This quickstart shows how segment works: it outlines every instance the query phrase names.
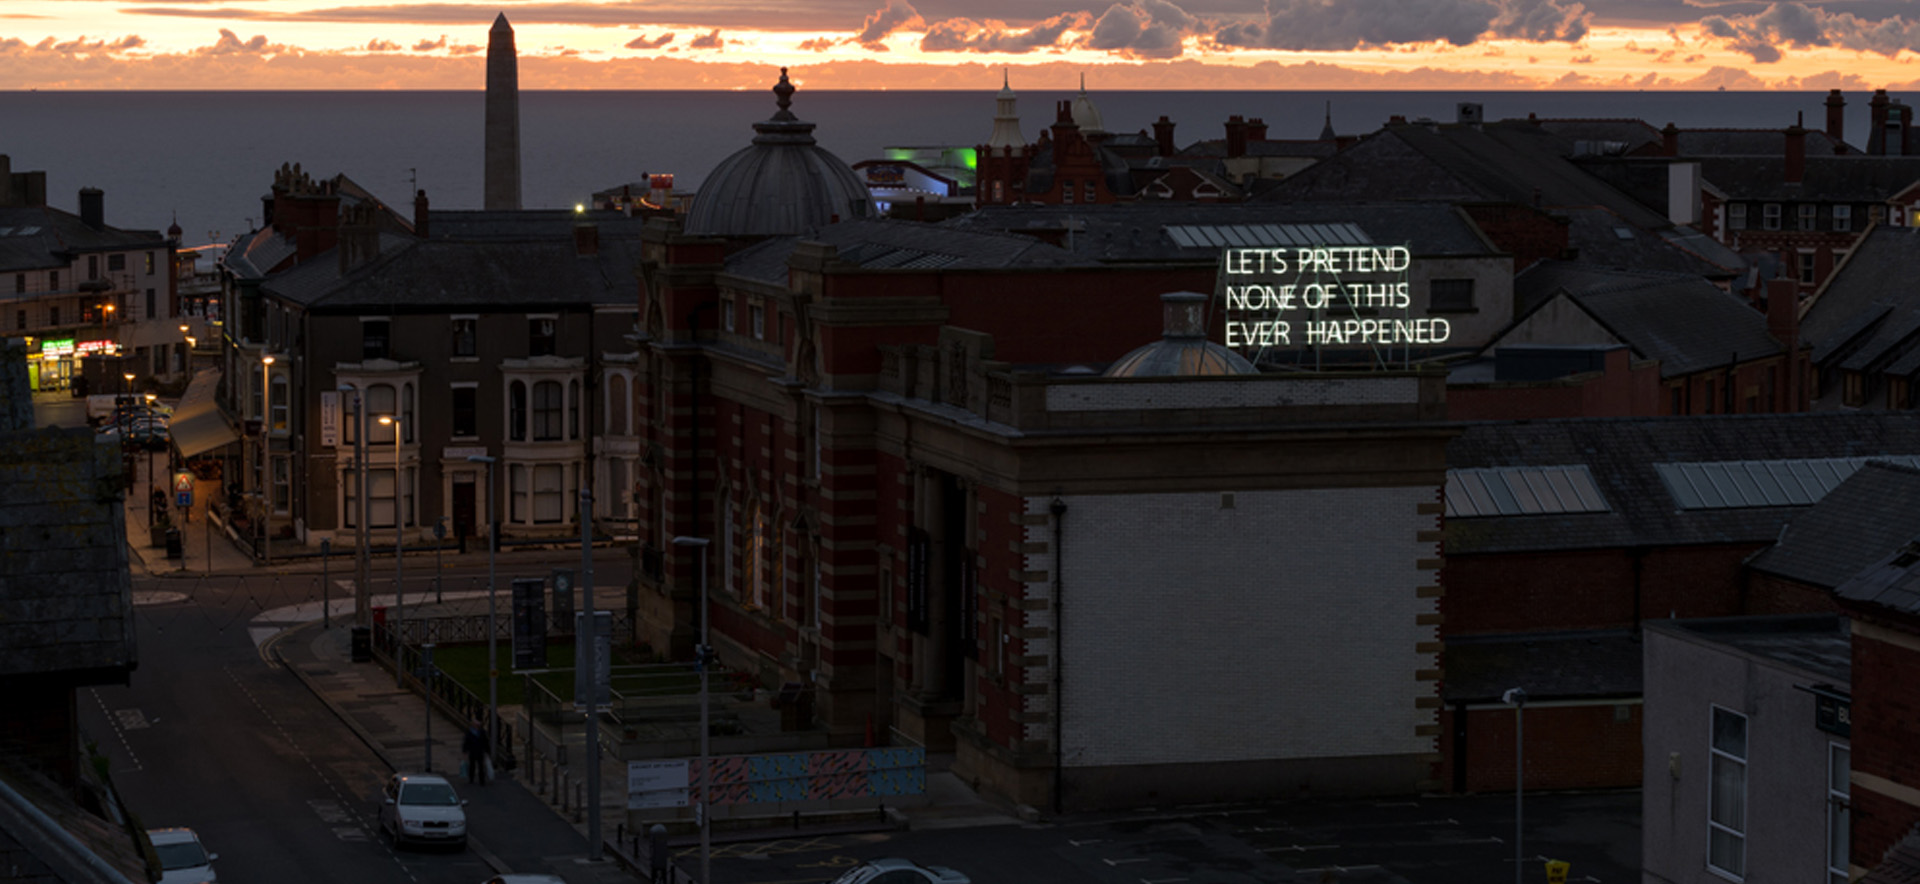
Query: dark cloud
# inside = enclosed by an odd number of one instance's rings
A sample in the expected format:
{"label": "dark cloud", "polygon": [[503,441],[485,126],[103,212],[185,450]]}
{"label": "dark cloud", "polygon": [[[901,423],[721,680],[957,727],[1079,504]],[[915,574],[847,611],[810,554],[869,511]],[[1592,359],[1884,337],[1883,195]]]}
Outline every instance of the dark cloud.
{"label": "dark cloud", "polygon": [[913,27],[924,27],[925,22],[918,11],[906,0],[888,0],[885,6],[867,16],[853,40],[869,50],[886,50],[882,40],[889,35],[904,28]]}
{"label": "dark cloud", "polygon": [[[1748,55],[1759,63],[1778,62],[1783,56],[1782,48],[1836,47],[1893,57],[1904,51],[1920,51],[1920,18],[1911,19],[1901,15],[1873,18],[1825,7],[1812,7],[1800,2],[1771,3],[1764,11],[1749,15],[1714,15],[1701,20],[1700,25],[1711,35],[1727,42],[1730,48]],[[1910,14],[1916,11],[1910,7],[1904,10]]]}
{"label": "dark cloud", "polygon": [[815,38],[804,41],[799,44],[798,48],[805,51],[824,52],[829,50],[839,42],[828,38]]}
{"label": "dark cloud", "polygon": [[432,41],[422,40],[418,42],[412,47],[412,51],[417,53],[422,52],[428,52],[445,48],[447,44],[447,36],[441,35],[438,40]]}
{"label": "dark cloud", "polygon": [[674,40],[675,34],[671,32],[665,32],[654,38],[648,38],[643,34],[625,44],[625,48],[639,50],[653,50],[662,48]]}
{"label": "dark cloud", "polygon": [[696,37],[686,45],[691,49],[723,49],[724,41],[720,36],[720,29],[715,28],[708,33]]}
{"label": "dark cloud", "polygon": [[1112,5],[1095,20],[1092,31],[1083,43],[1089,48],[1110,51],[1135,58],[1172,58],[1182,55],[1184,36],[1198,32],[1202,21],[1168,0],[1133,0]]}
{"label": "dark cloud", "polygon": [[393,42],[376,38],[370,41],[365,47],[367,51],[379,53],[384,52],[395,52],[399,50],[401,46]]}
{"label": "dark cloud", "polygon": [[1053,17],[1025,30],[1015,29],[998,20],[979,21],[963,18],[949,19],[934,23],[926,31],[920,45],[922,52],[968,52],[1025,54],[1036,50],[1056,47],[1068,29],[1079,30],[1087,25],[1087,16],[1082,13],[1068,13]]}
{"label": "dark cloud", "polygon": [[62,42],[53,42],[50,37],[36,45],[36,49],[67,55],[109,55],[143,46],[146,41],[138,36],[131,35],[117,40],[88,40],[84,37],[75,40]]}
{"label": "dark cloud", "polygon": [[1505,0],[1504,8],[1489,26],[1490,33],[1497,37],[1542,42],[1577,42],[1585,36],[1592,16],[1581,3],[1556,0]]}

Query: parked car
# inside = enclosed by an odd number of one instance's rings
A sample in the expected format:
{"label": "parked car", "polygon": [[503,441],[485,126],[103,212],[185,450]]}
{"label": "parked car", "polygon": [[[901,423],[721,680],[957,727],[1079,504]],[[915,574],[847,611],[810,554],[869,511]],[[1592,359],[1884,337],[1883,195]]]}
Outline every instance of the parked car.
{"label": "parked car", "polygon": [[546,874],[511,874],[497,875],[487,880],[486,884],[566,884],[565,880],[558,875]]}
{"label": "parked car", "polygon": [[219,855],[207,852],[193,829],[184,827],[171,827],[146,830],[158,858],[163,874],[158,884],[198,884],[218,881],[212,865]]}
{"label": "parked car", "polygon": [[426,844],[451,844],[464,849],[467,838],[467,824],[464,807],[468,803],[459,797],[452,784],[444,776],[418,773],[395,773],[384,786],[378,817],[380,827],[390,835],[396,847],[407,843]]}
{"label": "parked car", "polygon": [[881,858],[867,861],[853,868],[834,880],[833,884],[970,884],[971,878],[955,869],[939,866],[925,866],[911,860],[900,858]]}

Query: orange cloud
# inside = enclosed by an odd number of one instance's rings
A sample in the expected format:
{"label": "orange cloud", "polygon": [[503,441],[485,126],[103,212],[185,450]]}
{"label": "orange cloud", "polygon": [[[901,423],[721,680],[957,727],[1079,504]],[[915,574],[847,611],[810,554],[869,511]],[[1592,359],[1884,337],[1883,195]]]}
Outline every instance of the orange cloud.
{"label": "orange cloud", "polygon": [[666,32],[654,38],[648,38],[643,34],[624,44],[625,48],[639,50],[652,50],[662,48],[674,40],[675,34],[671,32]]}

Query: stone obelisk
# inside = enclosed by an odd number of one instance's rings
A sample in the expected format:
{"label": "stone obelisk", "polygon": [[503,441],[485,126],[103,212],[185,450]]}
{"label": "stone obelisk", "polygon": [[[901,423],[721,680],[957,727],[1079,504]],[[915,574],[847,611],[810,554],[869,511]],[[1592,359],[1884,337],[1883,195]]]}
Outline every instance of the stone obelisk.
{"label": "stone obelisk", "polygon": [[486,69],[484,184],[484,208],[488,210],[517,210],[521,208],[521,178],[516,47],[512,28],[502,12],[490,30]]}

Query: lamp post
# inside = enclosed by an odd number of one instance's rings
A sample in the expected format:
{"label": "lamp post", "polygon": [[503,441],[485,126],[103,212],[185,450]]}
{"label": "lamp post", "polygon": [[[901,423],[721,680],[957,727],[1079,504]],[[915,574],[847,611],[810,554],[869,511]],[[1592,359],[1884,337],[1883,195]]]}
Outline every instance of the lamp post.
{"label": "lamp post", "polygon": [[1515,833],[1515,874],[1516,884],[1523,884],[1523,829],[1522,822],[1524,775],[1523,711],[1527,696],[1524,689],[1516,687],[1507,690],[1501,699],[1515,708],[1516,740],[1515,746],[1516,764],[1515,803],[1516,812]]}
{"label": "lamp post", "polygon": [[[153,501],[154,484],[153,469],[153,445],[147,444],[147,475],[149,491],[148,497],[149,503],[149,523],[151,524],[157,514]],[[147,406],[149,416],[151,416],[154,403],[157,397],[152,393],[146,393],[144,399]]]}
{"label": "lamp post", "polygon": [[404,621],[403,547],[404,522],[402,504],[401,421],[397,416],[384,415],[379,418],[380,424],[392,426],[394,437],[394,510],[396,538],[395,555],[395,606],[396,612],[394,624],[396,686],[403,686],[403,668],[398,664],[401,659],[402,628]]}
{"label": "lamp post", "polygon": [[122,395],[117,398],[118,410],[122,416],[120,420],[122,428],[120,439],[122,463],[127,477],[125,492],[130,496],[133,486],[134,462],[128,449],[133,423],[132,404],[133,406],[132,385],[136,374],[129,372],[123,372],[124,385]]}
{"label": "lamp post", "polygon": [[489,564],[487,645],[488,649],[488,707],[489,711],[488,734],[490,740],[497,742],[498,724],[498,690],[496,596],[497,510],[494,483],[494,457],[485,455],[471,455],[466,459],[472,463],[484,463],[487,468],[487,496],[489,516],[488,527]]}
{"label": "lamp post", "polygon": [[274,504],[272,497],[272,473],[271,434],[270,369],[275,360],[273,355],[263,355],[261,379],[262,405],[261,421],[262,425],[260,441],[262,468],[262,532],[261,549],[265,564],[271,565],[271,522]]}
{"label": "lamp post", "polygon": [[360,507],[358,523],[359,547],[357,555],[355,602],[355,625],[362,627],[368,626],[371,620],[370,599],[370,559],[368,519],[369,515],[368,495],[369,485],[366,458],[366,438],[368,430],[363,398],[354,386],[343,384],[337,387],[338,392],[350,398],[356,422],[354,465],[358,472],[359,487],[358,500]]}
{"label": "lamp post", "polygon": [[709,659],[707,569],[708,538],[677,536],[671,542],[677,546],[697,548],[698,562],[699,624],[699,643],[696,647],[696,664],[699,675],[700,721],[699,745],[700,763],[700,796],[696,811],[700,837],[701,882],[710,882],[710,828],[709,699]]}
{"label": "lamp post", "polygon": [[188,349],[181,357],[181,369],[183,373],[191,375],[191,351],[194,338],[189,333],[191,327],[187,324],[180,324],[179,330]]}

